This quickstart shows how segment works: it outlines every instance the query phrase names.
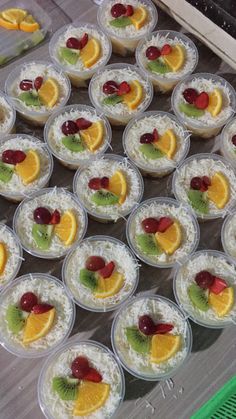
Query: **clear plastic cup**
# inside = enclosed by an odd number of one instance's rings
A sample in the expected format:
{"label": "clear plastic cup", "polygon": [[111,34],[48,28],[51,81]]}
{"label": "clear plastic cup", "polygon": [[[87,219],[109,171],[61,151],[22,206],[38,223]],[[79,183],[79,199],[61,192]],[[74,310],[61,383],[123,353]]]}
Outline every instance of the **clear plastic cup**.
{"label": "clear plastic cup", "polygon": [[[125,163],[127,168],[131,169],[136,177],[137,185],[138,183],[139,193],[137,194],[137,198],[130,207],[125,210],[119,210],[115,209],[114,212],[108,213],[104,212],[104,213],[94,210],[89,206],[89,202],[85,202],[84,198],[80,194],[83,189],[81,189],[81,177],[85,174],[87,169],[89,169],[89,166],[79,169],[75,174],[73,182],[73,190],[74,194],[78,197],[78,199],[90,216],[92,218],[102,223],[116,222],[119,218],[123,218],[127,216],[132,210],[142,199],[144,190],[144,186],[143,179],[138,169],[127,159],[121,156],[112,154],[106,154],[102,159],[112,162]],[[108,176],[105,172],[102,176]],[[96,163],[96,159],[94,162]]]}
{"label": "clear plastic cup", "polygon": [[[132,162],[138,167],[141,172],[143,176],[149,176],[155,178],[163,177],[169,174],[184,160],[187,155],[189,151],[190,145],[189,133],[185,129],[180,123],[175,116],[167,112],[159,111],[148,111],[133,119],[129,122],[124,131],[122,140],[125,153]],[[135,149],[132,149],[128,137],[133,128],[141,121],[146,118],[159,117],[165,117],[165,116],[169,118],[172,122],[178,126],[180,131],[182,135],[177,137],[181,138],[181,144],[183,141],[184,144],[180,153],[179,149],[178,156],[178,160],[174,161],[174,160],[165,159],[165,165],[161,165],[157,164],[156,167],[151,165],[151,162],[158,162],[163,159],[152,160],[148,160],[144,163],[140,160],[134,155]],[[146,132],[153,132],[148,126],[143,129],[142,135]],[[139,143],[139,137],[138,140],[138,145]]]}
{"label": "clear plastic cup", "polygon": [[221,233],[221,241],[224,252],[236,262],[236,245],[235,247],[236,239],[236,228],[233,226],[236,225],[236,212],[234,209],[225,219],[222,226]]}
{"label": "clear plastic cup", "polygon": [[[19,304],[21,296],[26,292],[34,292],[40,300],[54,306],[57,312],[57,314],[55,322],[48,334],[51,334],[50,339],[46,340],[46,336],[40,339],[40,343],[32,342],[27,345],[19,342],[16,336],[8,332],[7,322],[3,321],[0,326],[0,343],[7,351],[21,358],[36,358],[46,356],[53,351],[60,345],[67,340],[72,330],[75,319],[75,307],[73,302],[70,298],[63,283],[53,276],[41,273],[30,273],[17,278],[4,288],[0,296],[0,307],[1,319],[5,318],[7,308],[6,303],[6,299],[9,298],[9,304],[12,304],[11,297],[14,301],[14,304]],[[49,291],[51,285],[52,293],[45,302],[45,294],[50,292]],[[62,330],[63,321],[67,323],[64,331]],[[61,335],[53,341],[53,337],[57,334]],[[53,336],[52,330],[56,330]],[[58,329],[53,327],[57,325]],[[60,328],[60,333],[57,332]]]}
{"label": "clear plastic cup", "polygon": [[225,127],[223,129],[221,133],[220,140],[220,151],[224,158],[227,159],[236,169],[236,149],[234,145],[232,143],[232,136],[236,135],[236,118],[233,118],[233,119],[229,121]]}
{"label": "clear plastic cup", "polygon": [[[82,240],[86,232],[88,223],[87,214],[75,195],[63,188],[53,187],[55,188],[46,188],[32,194],[27,198],[25,198],[17,208],[14,214],[13,221],[13,227],[14,231],[18,237],[24,250],[33,256],[45,259],[58,259],[63,257]],[[53,210],[57,209],[60,213],[66,207],[76,213],[78,226],[77,236],[72,244],[67,246],[60,242],[59,237],[54,244],[54,250],[41,250],[37,248],[34,242],[27,241],[27,234],[25,231],[21,229],[21,217],[26,217],[25,223],[29,222],[34,225],[33,214],[34,209],[40,206],[50,207],[50,203],[47,199],[42,204],[41,198],[44,194],[48,199],[48,194],[52,193],[51,197],[53,200],[55,194],[57,199],[54,201],[58,201],[57,204],[53,204]],[[64,194],[63,199],[59,195]],[[26,213],[22,215],[22,211],[26,211]],[[30,234],[28,231],[28,235],[32,234],[30,228]],[[66,198],[69,201],[66,203]],[[30,208],[32,203],[32,209]],[[27,210],[29,213],[27,216]]]}
{"label": "clear plastic cup", "polygon": [[[186,126],[186,128],[190,130],[193,136],[198,136],[207,139],[216,136],[220,132],[222,128],[231,118],[236,110],[236,96],[235,91],[231,85],[231,84],[221,77],[217,75],[208,73],[196,73],[187,77],[183,80],[178,83],[173,92],[171,98],[171,106],[173,111],[182,124]],[[230,104],[229,102],[230,109],[225,118],[221,118],[217,117],[215,123],[211,123],[203,122],[193,117],[188,117],[182,112],[180,112],[178,105],[178,99],[185,84],[187,88],[192,80],[200,78],[198,79],[212,80],[218,86],[223,89],[227,89],[229,96]]]}
{"label": "clear plastic cup", "polygon": [[[68,76],[73,86],[78,87],[87,87],[89,81],[93,75],[95,73],[107,64],[111,56],[112,48],[110,40],[105,34],[98,26],[87,23],[83,23],[75,21],[67,25],[64,26],[54,33],[50,41],[49,46],[49,53],[51,58],[53,62],[61,68]],[[76,66],[64,63],[59,59],[58,54],[58,49],[60,38],[63,38],[63,36],[70,28],[73,30],[79,29],[78,30],[84,29],[84,32],[96,32],[101,40],[105,41],[107,50],[106,54],[103,53],[104,57],[102,61],[99,59],[100,63],[82,71],[76,68]],[[76,33],[73,35],[76,36]]]}
{"label": "clear plastic cup", "polygon": [[7,284],[13,280],[17,275],[20,269],[23,259],[23,253],[20,241],[12,229],[3,223],[1,221],[0,226],[0,243],[3,243],[6,248],[7,252],[7,259],[4,270],[0,275],[0,290]]}
{"label": "clear plastic cup", "polygon": [[[139,268],[137,260],[129,248],[124,243],[119,240],[109,236],[97,235],[85,239],[80,243],[78,247],[73,249],[66,257],[63,263],[62,270],[62,278],[64,283],[67,288],[68,292],[75,303],[79,306],[87,310],[95,312],[108,312],[116,309],[135,293],[139,280]],[[120,291],[113,297],[101,298],[94,302],[91,296],[87,296],[87,302],[83,294],[80,296],[79,290],[75,287],[79,285],[76,277],[77,284],[73,283],[73,269],[76,268],[76,276],[79,276],[78,264],[83,247],[90,244],[94,244],[94,253],[89,256],[96,255],[106,258],[109,251],[109,247],[107,250],[101,248],[101,242],[108,243],[115,246],[117,250],[122,247],[125,253],[120,254],[115,252],[112,259],[117,264],[117,259],[120,266],[124,265],[125,266],[129,263],[134,265],[131,277],[127,281],[127,276],[125,279],[125,283],[123,287],[123,296],[119,295]],[[73,259],[75,264],[77,260],[77,266],[69,266],[73,263]],[[108,263],[111,260],[107,260]]]}
{"label": "clear plastic cup", "polygon": [[[177,169],[174,174],[172,180],[172,190],[174,195],[176,199],[184,205],[188,206],[191,211],[196,215],[199,221],[211,220],[224,217],[236,203],[236,188],[233,194],[233,198],[229,202],[222,210],[219,209],[213,210],[207,214],[203,214],[199,212],[195,211],[187,199],[183,199],[180,191],[178,186],[181,170],[183,170],[185,174],[187,165],[192,169],[191,163],[195,160],[199,162],[203,160],[209,159],[224,165],[227,170],[232,171],[232,173],[230,173],[230,177],[234,177],[234,182],[232,179],[231,185],[231,189],[236,183],[236,174],[234,169],[229,162],[220,156],[216,154],[206,153],[200,153],[191,156],[186,159],[182,163]],[[209,175],[207,172],[206,174],[202,172],[202,168],[200,166],[199,170],[199,174],[195,174],[191,177]],[[219,169],[215,171],[222,171]],[[209,166],[210,170],[212,168]]]}
{"label": "clear plastic cup", "polygon": [[[190,38],[180,32],[173,31],[169,30],[160,30],[149,34],[143,39],[139,43],[136,50],[136,60],[138,65],[147,75],[150,79],[156,92],[167,93],[173,90],[177,83],[193,72],[197,66],[199,57],[197,48]],[[192,51],[192,65],[184,71],[184,69],[180,69],[179,71],[175,72],[168,73],[163,75],[150,71],[147,67],[145,53],[144,49],[145,45],[150,46],[152,45],[150,41],[152,41],[153,37],[159,36],[165,38],[167,44],[175,45],[176,43],[180,42],[180,45],[187,45]]]}
{"label": "clear plastic cup", "polygon": [[[190,325],[183,312],[174,302],[162,296],[149,294],[151,295],[132,297],[127,303],[123,304],[116,314],[112,324],[111,333],[111,339],[113,351],[124,369],[137,378],[149,381],[156,381],[166,379],[173,376],[187,360],[191,352],[192,346],[192,333]],[[146,314],[151,315],[151,317],[155,317],[162,322],[171,323],[170,316],[170,310],[173,310],[175,316],[172,316],[172,321],[175,327],[178,318],[178,325],[182,324],[183,333],[181,333],[182,341],[184,348],[182,356],[177,362],[175,366],[168,366],[165,372],[165,367],[160,371],[157,370],[147,371],[152,368],[146,365],[146,358],[142,363],[140,358],[139,361],[139,365],[135,365],[134,351],[132,350],[131,354],[128,353],[127,343],[122,342],[124,338],[124,333],[123,328],[132,326],[131,322],[129,322],[129,315],[132,309],[133,309],[131,316],[136,317],[137,313],[137,319],[134,320],[136,326],[138,326],[138,316]],[[144,314],[144,308],[148,301],[152,301],[152,309],[153,313],[145,312]],[[165,317],[166,312],[163,312],[163,320],[160,318],[161,306],[167,308],[169,314]],[[139,300],[142,304],[139,311],[135,311],[135,305],[139,304]],[[154,304],[160,304],[160,312],[158,312],[158,305],[155,313]],[[125,325],[122,324],[122,317],[125,317]],[[145,355],[138,354],[137,357],[144,357]]]}
{"label": "clear plastic cup", "polygon": [[[44,126],[49,116],[56,110],[61,108],[66,105],[69,99],[71,92],[71,86],[70,81],[67,75],[63,73],[59,67],[55,65],[48,61],[38,61],[29,61],[15,67],[9,74],[5,82],[5,90],[8,96],[10,101],[20,116],[28,122],[35,125]],[[30,65],[34,65],[45,66],[45,69],[52,69],[58,77],[58,79],[62,79],[61,85],[63,85],[65,95],[59,104],[50,109],[42,111],[27,108],[14,94],[13,90],[17,80],[22,70],[27,69]]]}
{"label": "clear plastic cup", "polygon": [[[97,17],[98,23],[101,28],[106,34],[110,39],[112,43],[112,48],[114,53],[124,56],[133,55],[137,46],[139,41],[147,34],[153,31],[156,25],[158,20],[158,16],[157,9],[151,0],[141,0],[139,5],[142,5],[148,7],[150,11],[151,20],[146,29],[147,30],[142,30],[137,34],[132,35],[131,33],[126,31],[124,35],[117,34],[112,27],[106,26],[106,15],[105,10],[111,7],[116,1],[111,2],[111,0],[104,0],[98,9]],[[136,5],[135,2],[122,1],[121,3],[128,4]]]}
{"label": "clear plastic cup", "polygon": [[52,156],[46,144],[37,138],[26,134],[10,134],[3,137],[5,138],[0,139],[0,155],[4,149],[4,144],[9,140],[19,140],[19,149],[21,149],[20,142],[22,138],[28,140],[32,143],[32,149],[34,144],[40,145],[40,150],[41,148],[43,154],[47,157],[48,167],[48,173],[43,180],[43,181],[39,179],[43,177],[43,172],[40,176],[38,180],[38,186],[36,183],[32,188],[31,184],[25,186],[25,187],[22,191],[18,190],[8,190],[10,191],[5,190],[0,187],[0,195],[6,199],[12,202],[16,202],[16,203],[21,201],[30,194],[36,191],[48,186],[51,176],[52,176],[54,164]]}
{"label": "clear plastic cup", "polygon": [[[126,226],[126,236],[129,245],[138,258],[148,265],[160,268],[171,268],[182,261],[188,258],[197,249],[200,238],[200,231],[198,223],[195,217],[189,209],[178,202],[174,199],[165,197],[159,197],[155,198],[152,198],[142,202],[140,205],[133,210],[128,219]],[[144,212],[145,208],[149,210],[150,214],[142,215],[140,223],[144,219],[150,217],[159,218],[155,207],[155,203],[157,206],[162,205],[172,208],[167,212],[166,207],[164,213],[159,215],[161,217],[166,216],[166,217],[170,216],[177,220],[185,232],[184,236],[189,239],[190,235],[190,224],[191,226],[191,240],[189,244],[185,240],[184,247],[184,254],[172,259],[172,255],[168,256],[170,260],[164,260],[163,258],[164,252],[159,256],[148,255],[141,251],[134,241],[135,229],[135,219],[139,214],[140,211]],[[181,221],[177,218],[181,216]],[[185,226],[183,226],[183,222],[185,222]]]}
{"label": "clear plastic cup", "polygon": [[[57,419],[59,412],[52,409],[51,400],[46,396],[50,395],[51,387],[50,382],[55,374],[54,369],[59,360],[63,355],[63,361],[69,363],[65,359],[67,351],[70,364],[77,356],[82,355],[89,359],[92,353],[96,352],[96,356],[91,361],[96,369],[98,369],[101,374],[111,378],[111,380],[108,384],[113,384],[112,387],[116,389],[119,397],[117,397],[117,403],[109,415],[106,411],[106,418],[115,417],[123,401],[125,393],[125,382],[123,370],[112,352],[107,347],[100,343],[92,340],[74,340],[70,339],[67,343],[52,353],[47,359],[43,365],[39,376],[37,394],[38,392],[38,399],[39,405],[44,415],[48,419]],[[67,402],[62,402],[64,405],[58,404],[61,414],[63,408],[67,406]],[[64,417],[70,417],[67,415],[71,415],[71,410],[66,409]],[[113,368],[110,368],[107,374],[108,368],[105,363],[109,362]],[[70,369],[68,365],[65,369],[69,374]],[[92,416],[96,415],[96,410]],[[54,404],[55,409],[58,405]],[[84,418],[89,416],[85,415]]]}
{"label": "clear plastic cup", "polygon": [[[1,91],[0,90],[0,138],[8,134],[15,132],[15,128],[16,112],[14,108],[6,95]],[[4,119],[4,115],[7,111],[8,121],[5,127],[5,129],[2,125],[2,116],[3,116]],[[4,110],[4,104],[6,108]],[[2,112],[4,114],[2,115],[1,114]]]}
{"label": "clear plastic cup", "polygon": [[[175,271],[174,275],[173,286],[173,290],[175,298],[177,303],[189,319],[198,324],[204,327],[215,329],[222,328],[235,324],[236,320],[236,305],[234,311],[234,315],[231,319],[223,320],[217,319],[215,320],[207,318],[207,312],[201,311],[198,309],[194,309],[191,303],[188,303],[188,298],[184,291],[184,285],[181,280],[181,270],[183,270],[184,278],[189,279],[187,271],[187,267],[188,263],[192,263],[196,259],[204,255],[214,258],[214,271],[211,273],[215,273],[225,279],[226,271],[225,265],[219,270],[217,266],[217,259],[223,259],[225,263],[229,265],[229,271],[228,271],[231,276],[231,283],[233,283],[235,289],[235,275],[234,270],[236,273],[236,265],[232,258],[229,257],[225,254],[223,252],[211,250],[201,250],[193,254],[188,260],[178,266]],[[209,270],[208,266],[203,265],[198,261],[196,266],[199,268],[199,271],[204,270]],[[197,313],[203,313],[201,315]],[[189,282],[189,284],[193,282]]]}
{"label": "clear plastic cup", "polygon": [[[68,168],[72,170],[76,170],[80,167],[93,161],[94,158],[97,158],[102,156],[110,146],[112,135],[112,131],[108,119],[101,113],[96,111],[93,107],[85,105],[78,105],[74,104],[65,107],[53,113],[49,118],[45,126],[44,131],[44,138],[52,154],[56,157],[59,162]],[[78,116],[81,116],[81,114],[88,113],[93,117],[97,116],[103,123],[105,132],[104,135],[104,141],[100,148],[95,152],[91,152],[87,151],[89,154],[88,158],[76,157],[67,156],[65,150],[57,150],[56,144],[52,142],[50,135],[52,130],[52,126],[57,118],[63,117],[63,115],[70,112],[78,112]],[[84,153],[73,153],[79,156]]]}
{"label": "clear plastic cup", "polygon": [[[98,71],[92,78],[89,85],[89,96],[90,100],[95,108],[100,112],[106,115],[112,125],[121,127],[127,124],[132,118],[137,116],[146,110],[150,105],[153,98],[153,88],[151,83],[146,76],[137,66],[125,63],[114,63],[116,64],[111,64]],[[97,83],[99,89],[99,80],[105,72],[109,71],[124,70],[122,75],[125,81],[125,74],[129,69],[137,74],[144,84],[145,88],[146,96],[144,101],[139,105],[137,109],[132,111],[128,111],[128,106],[126,112],[122,114],[116,113],[115,115],[114,111],[107,109],[103,106],[101,102],[95,98],[94,93],[96,91],[95,87]],[[108,75],[107,81],[113,77]]]}

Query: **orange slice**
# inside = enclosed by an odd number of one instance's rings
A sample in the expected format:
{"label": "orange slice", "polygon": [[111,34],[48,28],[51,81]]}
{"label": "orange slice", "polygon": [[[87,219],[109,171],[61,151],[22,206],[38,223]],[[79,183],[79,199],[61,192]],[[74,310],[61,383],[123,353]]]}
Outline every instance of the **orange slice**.
{"label": "orange slice", "polygon": [[40,171],[40,158],[36,151],[32,150],[29,150],[26,155],[26,156],[25,160],[20,163],[16,163],[15,169],[16,173],[20,176],[24,184],[26,184],[26,185],[31,183],[38,178]]}
{"label": "orange slice", "polygon": [[91,38],[87,43],[84,48],[80,51],[80,57],[83,62],[83,63],[86,68],[90,68],[91,67],[97,62],[100,57],[101,53],[101,48],[100,43],[97,39],[93,38]]}
{"label": "orange slice", "polygon": [[49,107],[52,108],[56,103],[58,101],[60,88],[59,87],[58,82],[54,79],[52,78],[48,78],[42,85],[38,92],[40,100],[44,105]]}
{"label": "orange slice", "polygon": [[156,241],[166,254],[171,255],[180,247],[182,237],[181,230],[179,223],[175,221],[165,232],[157,232],[155,235]]}
{"label": "orange slice", "polygon": [[82,138],[89,150],[93,152],[99,148],[103,141],[104,130],[104,126],[102,122],[103,121],[99,121],[94,123],[88,128],[80,131],[80,134]]}
{"label": "orange slice", "polygon": [[185,59],[185,53],[184,49],[182,45],[177,44],[172,46],[172,50],[170,54],[163,56],[165,63],[170,67],[173,72],[178,72],[176,71],[180,70],[184,63]]}
{"label": "orange slice", "polygon": [[105,403],[109,395],[110,391],[110,385],[102,382],[98,383],[87,381],[81,381],[79,387],[78,397],[75,403],[73,412],[73,416],[86,416],[102,407]]}
{"label": "orange slice", "polygon": [[23,9],[19,8],[10,8],[2,11],[2,14],[1,12],[3,19],[4,19],[14,24],[18,24],[17,25],[26,17],[27,13],[27,11]]}
{"label": "orange slice", "polygon": [[118,272],[114,272],[109,278],[105,278],[99,277],[98,282],[98,287],[96,291],[95,296],[97,298],[105,298],[116,295],[120,290],[122,287],[124,283],[124,276]]}
{"label": "orange slice", "polygon": [[39,314],[30,313],[26,321],[26,323],[23,336],[23,342],[24,344],[28,344],[37,340],[43,337],[48,333],[52,326],[54,321],[56,311],[55,308],[53,308],[45,313]]}
{"label": "orange slice", "polygon": [[211,179],[211,184],[208,188],[207,194],[209,199],[215,204],[217,208],[221,209],[225,207],[225,206],[229,200],[230,191],[229,184],[229,183],[225,175],[220,172],[216,172]]}
{"label": "orange slice", "polygon": [[166,361],[175,355],[179,350],[181,346],[181,338],[179,335],[163,334],[157,334],[152,337],[151,344],[151,362],[157,363],[158,364]]}
{"label": "orange slice", "polygon": [[127,105],[130,110],[133,110],[137,108],[141,102],[143,98],[143,88],[141,84],[138,80],[135,80],[129,83],[131,88],[130,92],[124,95],[123,98],[123,102]]}
{"label": "orange slice", "polygon": [[148,15],[146,8],[142,7],[136,7],[132,16],[129,16],[129,18],[137,30],[141,29],[147,21]]}
{"label": "orange slice", "polygon": [[19,27],[18,23],[13,23],[4,19],[2,16],[2,14],[0,14],[0,27],[2,27],[9,30],[18,30],[19,28]]}
{"label": "orange slice", "polygon": [[168,129],[163,135],[159,137],[159,139],[155,142],[153,144],[155,147],[163,152],[171,159],[175,153],[176,149],[176,138],[175,134],[172,129]]}
{"label": "orange slice", "polygon": [[6,267],[7,257],[7,250],[5,244],[1,242],[0,245],[0,275],[4,273],[5,265]]}
{"label": "orange slice", "polygon": [[125,201],[127,194],[127,184],[126,179],[123,173],[119,170],[117,170],[114,174],[109,180],[109,191],[110,191],[116,195],[119,196],[119,204],[125,203],[123,202]]}
{"label": "orange slice", "polygon": [[71,245],[74,241],[76,236],[77,230],[77,222],[76,218],[74,214],[71,210],[68,210],[61,216],[60,223],[55,225],[55,227],[54,232],[65,245]]}
{"label": "orange slice", "polygon": [[208,300],[209,304],[218,315],[220,317],[222,317],[228,314],[232,308],[234,304],[234,291],[233,287],[227,287],[219,294],[215,294],[211,292],[210,291]]}
{"label": "orange slice", "polygon": [[207,109],[208,113],[209,111],[213,117],[216,117],[220,112],[222,108],[223,104],[223,100],[222,93],[220,89],[216,88],[214,91],[208,94],[209,96],[209,103]]}
{"label": "orange slice", "polygon": [[28,15],[24,20],[20,22],[20,30],[24,31],[25,32],[33,32],[37,31],[40,27],[38,22],[36,22],[32,15]]}

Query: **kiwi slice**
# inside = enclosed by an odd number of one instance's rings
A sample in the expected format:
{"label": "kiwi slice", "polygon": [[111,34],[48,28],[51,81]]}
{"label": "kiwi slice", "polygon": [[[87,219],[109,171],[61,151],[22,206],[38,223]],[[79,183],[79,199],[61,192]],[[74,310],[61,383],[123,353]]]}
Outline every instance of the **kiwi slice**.
{"label": "kiwi slice", "polygon": [[189,286],[188,290],[188,294],[191,301],[195,307],[202,311],[206,311],[209,309],[208,300],[206,295],[203,289],[202,289],[197,285],[193,283],[193,284]]}
{"label": "kiwi slice", "polygon": [[27,92],[23,92],[17,97],[28,106],[41,106],[41,103],[39,97],[35,94],[29,91],[25,91]]}
{"label": "kiwi slice", "polygon": [[94,193],[91,198],[92,202],[99,206],[104,206],[117,204],[119,201],[119,197],[111,192],[104,190],[101,189]]}
{"label": "kiwi slice", "polygon": [[160,60],[158,59],[156,60],[150,61],[148,64],[148,69],[152,71],[160,74],[164,74],[170,72],[171,72],[171,68],[166,64]]}
{"label": "kiwi slice", "polygon": [[109,96],[103,99],[103,103],[104,105],[113,106],[117,104],[122,102],[123,100],[122,96],[116,95],[111,95],[113,96]]}
{"label": "kiwi slice", "polygon": [[119,28],[125,27],[132,24],[131,20],[127,17],[123,16],[123,17],[116,18],[110,21],[109,24],[112,26]]}
{"label": "kiwi slice", "polygon": [[72,65],[74,65],[77,63],[78,59],[78,55],[79,49],[78,52],[75,52],[75,50],[65,47],[60,47],[59,51],[59,55],[61,59]]}
{"label": "kiwi slice", "polygon": [[141,354],[145,354],[149,352],[150,350],[150,344],[151,342],[150,337],[148,337],[141,333],[137,327],[133,326],[134,327],[127,327],[126,330],[126,336],[129,343],[132,348],[133,349],[137,352]]}
{"label": "kiwi slice", "polygon": [[6,318],[8,325],[9,330],[16,334],[20,332],[24,326],[25,320],[24,315],[22,310],[17,307],[13,305],[9,305],[6,312]]}
{"label": "kiwi slice", "polygon": [[85,150],[85,148],[82,141],[80,136],[78,135],[80,134],[77,134],[73,135],[69,135],[62,138],[61,140],[64,146],[68,149],[73,152],[81,152]]}
{"label": "kiwi slice", "polygon": [[165,154],[160,150],[156,148],[151,144],[142,144],[139,148],[139,149],[142,153],[145,156],[150,159],[157,159],[162,158]]}
{"label": "kiwi slice", "polygon": [[11,164],[4,163],[0,161],[0,181],[5,182],[3,183],[8,183],[11,179],[13,175],[14,171],[14,165],[9,165]]}
{"label": "kiwi slice", "polygon": [[62,377],[58,376],[59,377],[54,377],[52,381],[52,387],[55,392],[59,395],[60,399],[65,400],[76,400],[78,396],[78,386],[79,380],[75,378],[66,377]]}
{"label": "kiwi slice", "polygon": [[53,230],[53,225],[38,224],[34,224],[32,230],[32,235],[38,248],[42,250],[48,250],[50,246],[51,242],[51,238]]}
{"label": "kiwi slice", "polygon": [[94,272],[90,271],[86,269],[81,269],[80,272],[79,277],[79,281],[86,287],[92,290],[93,292],[97,287],[97,280],[95,275]]}
{"label": "kiwi slice", "polygon": [[190,202],[192,207],[198,212],[202,214],[208,214],[209,212],[209,204],[208,199],[206,193],[202,192],[198,190],[190,189],[188,193],[188,198]]}
{"label": "kiwi slice", "polygon": [[144,253],[148,254],[149,255],[158,255],[162,253],[155,239],[155,238],[154,234],[150,234],[144,233],[145,234],[140,234],[136,236],[136,240],[138,245]]}
{"label": "kiwi slice", "polygon": [[194,105],[182,102],[179,105],[179,110],[185,114],[186,116],[191,117],[200,117],[204,115],[204,110],[196,108]]}

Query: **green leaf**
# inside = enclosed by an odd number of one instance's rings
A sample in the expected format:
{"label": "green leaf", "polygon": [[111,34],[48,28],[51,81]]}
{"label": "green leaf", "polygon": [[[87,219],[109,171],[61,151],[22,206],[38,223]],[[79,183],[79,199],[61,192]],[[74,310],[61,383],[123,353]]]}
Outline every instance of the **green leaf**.
{"label": "green leaf", "polygon": [[122,96],[116,95],[111,95],[113,96],[109,96],[103,99],[103,103],[104,105],[113,106],[117,104],[122,102],[123,100]]}
{"label": "green leaf", "polygon": [[109,23],[110,25],[115,27],[120,28],[128,26],[132,24],[131,20],[127,17],[123,16],[123,17],[116,18],[110,21]]}

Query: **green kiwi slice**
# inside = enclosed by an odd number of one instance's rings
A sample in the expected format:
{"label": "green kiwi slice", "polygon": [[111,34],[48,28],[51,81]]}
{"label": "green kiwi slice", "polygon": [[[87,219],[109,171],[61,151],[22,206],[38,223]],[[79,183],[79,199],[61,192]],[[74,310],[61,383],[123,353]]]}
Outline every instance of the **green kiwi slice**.
{"label": "green kiwi slice", "polygon": [[188,192],[188,198],[190,203],[193,208],[193,209],[202,214],[208,214],[209,212],[209,202],[206,193],[202,192],[198,190],[190,189]]}
{"label": "green kiwi slice", "polygon": [[138,245],[142,251],[143,252],[146,254],[151,255],[160,255],[162,252],[157,243],[155,239],[155,238],[154,234],[150,234],[144,233],[136,236],[136,240]]}
{"label": "green kiwi slice", "polygon": [[127,340],[132,348],[132,349],[141,354],[145,354],[149,352],[150,350],[150,346],[151,342],[150,337],[148,337],[141,333],[137,327],[133,326],[134,327],[127,327],[126,330],[126,336]]}
{"label": "green kiwi slice", "polygon": [[80,272],[79,277],[79,281],[86,287],[92,290],[93,292],[97,287],[97,280],[95,275],[94,272],[90,271],[86,269],[81,269]]}
{"label": "green kiwi slice", "polygon": [[103,189],[97,191],[92,195],[91,199],[96,205],[101,206],[105,206],[117,204],[119,200],[119,197],[111,192],[104,190],[101,190]]}
{"label": "green kiwi slice", "polygon": [[195,307],[202,311],[207,311],[209,308],[208,300],[206,295],[203,289],[202,289],[197,285],[193,283],[193,284],[190,285],[188,289],[188,294],[191,301]]}
{"label": "green kiwi slice", "polygon": [[62,377],[58,376],[59,377],[54,377],[52,381],[52,386],[53,390],[57,393],[61,400],[66,400],[64,401],[71,400],[76,400],[78,396],[78,386],[79,380],[75,378],[66,377]]}

